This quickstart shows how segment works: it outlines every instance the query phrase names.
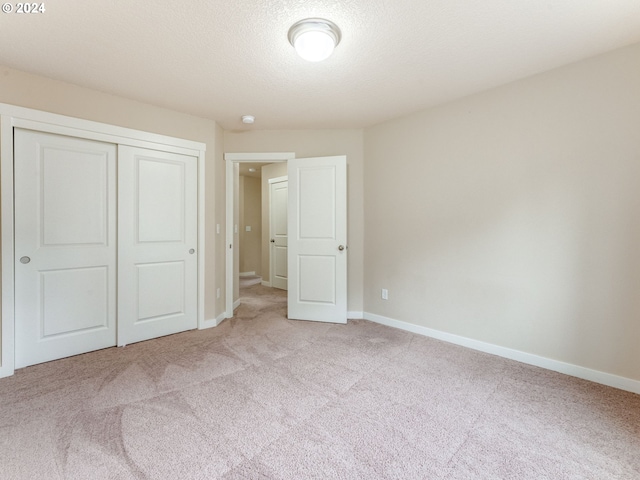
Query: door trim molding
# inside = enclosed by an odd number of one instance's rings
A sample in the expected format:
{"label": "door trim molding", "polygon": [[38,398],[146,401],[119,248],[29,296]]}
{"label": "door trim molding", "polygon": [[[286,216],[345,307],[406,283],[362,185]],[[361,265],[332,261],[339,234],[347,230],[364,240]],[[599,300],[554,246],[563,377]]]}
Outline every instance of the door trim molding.
{"label": "door trim molding", "polygon": [[295,157],[295,152],[264,152],[262,153],[225,153],[224,156],[226,168],[226,215],[225,228],[226,232],[225,255],[225,318],[232,318],[234,309],[234,250],[233,245],[235,245],[234,236],[234,166],[239,163],[268,163],[285,162]]}
{"label": "door trim molding", "polygon": [[0,333],[1,340],[0,369],[0,378],[12,375],[15,369],[14,357],[15,353],[14,333],[15,329],[14,280],[14,209],[13,166],[14,162],[13,147],[13,131],[15,127],[119,144],[157,149],[194,156],[198,158],[198,304],[197,308],[198,328],[205,328],[215,325],[216,321],[204,320],[204,265],[205,244],[204,203],[205,191],[204,174],[206,145],[203,143],[66,116],[0,103],[0,191],[1,269],[2,301]]}

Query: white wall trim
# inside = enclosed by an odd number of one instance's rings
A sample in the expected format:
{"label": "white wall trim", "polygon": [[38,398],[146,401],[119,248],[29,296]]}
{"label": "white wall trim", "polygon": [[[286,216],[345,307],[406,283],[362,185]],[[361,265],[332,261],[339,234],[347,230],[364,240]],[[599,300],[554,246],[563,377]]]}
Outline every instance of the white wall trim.
{"label": "white wall trim", "polygon": [[226,318],[226,316],[224,312],[222,313],[216,317],[215,322],[215,326],[219,326]]}
{"label": "white wall trim", "polygon": [[348,319],[357,320],[364,319],[364,312],[362,311],[348,311],[347,313],[347,317]]}
{"label": "white wall trim", "polygon": [[78,118],[61,115],[12,105],[0,103],[0,114],[5,115],[12,118],[13,125],[23,128],[51,133],[66,134],[65,130],[70,131],[72,136],[92,139],[109,142],[113,142],[117,138],[117,143],[146,148],[150,148],[148,143],[153,143],[164,146],[172,146],[178,149],[173,152],[178,153],[194,154],[189,152],[207,150],[204,143],[167,136]]}
{"label": "white wall trim", "polygon": [[640,381],[635,380],[587,368],[508,348],[445,332],[378,315],[364,311],[364,318],[370,321],[451,343],[483,352],[561,373],[634,393],[640,394]]}
{"label": "white wall trim", "polygon": [[235,311],[241,304],[241,300],[240,299],[236,300],[233,304],[233,310]]}
{"label": "white wall trim", "polygon": [[225,248],[226,252],[225,259],[225,314],[227,319],[233,317],[234,293],[234,247],[235,243],[234,232],[234,217],[233,213],[234,207],[234,164],[246,162],[257,163],[270,163],[286,161],[291,158],[295,158],[295,152],[269,152],[265,153],[225,153],[224,157],[226,165],[226,241]]}
{"label": "white wall trim", "polygon": [[272,286],[270,282],[266,281],[262,281],[261,284],[261,285],[266,287],[270,287]]}
{"label": "white wall trim", "polygon": [[20,128],[138,147],[163,150],[198,157],[198,299],[197,312],[198,328],[205,328],[204,303],[205,230],[204,224],[205,186],[205,155],[206,145],[203,143],[61,115],[0,103],[0,194],[1,212],[0,217],[2,236],[1,256],[2,260],[2,326],[1,331],[2,353],[0,361],[0,378],[14,374],[14,356],[15,352],[14,337],[15,308],[14,301],[14,257],[13,148],[13,128]]}
{"label": "white wall trim", "polygon": [[208,318],[203,321],[201,325],[199,323],[198,328],[198,330],[201,330],[216,327],[219,323],[217,318]]}
{"label": "white wall trim", "polygon": [[214,318],[206,319],[203,327],[199,327],[199,329],[203,329],[216,327],[222,323],[226,318],[225,314],[224,312]]}
{"label": "white wall trim", "polygon": [[254,271],[250,271],[248,272],[239,272],[239,276],[242,277],[256,276],[256,272]]}

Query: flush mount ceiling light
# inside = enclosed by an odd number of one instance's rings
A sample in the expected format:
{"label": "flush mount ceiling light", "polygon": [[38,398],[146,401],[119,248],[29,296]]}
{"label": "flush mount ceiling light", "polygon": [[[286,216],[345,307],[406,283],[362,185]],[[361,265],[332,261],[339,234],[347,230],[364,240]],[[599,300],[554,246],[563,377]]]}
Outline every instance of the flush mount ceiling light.
{"label": "flush mount ceiling light", "polygon": [[244,115],[240,118],[242,118],[242,122],[246,124],[253,124],[255,121],[255,117],[252,115]]}
{"label": "flush mount ceiling light", "polygon": [[332,53],[335,47],[339,44],[341,37],[341,32],[337,25],[328,20],[317,18],[308,18],[295,23],[289,30],[288,35],[289,42],[294,46],[298,54],[304,59],[308,61],[315,62],[321,61],[329,57]]}

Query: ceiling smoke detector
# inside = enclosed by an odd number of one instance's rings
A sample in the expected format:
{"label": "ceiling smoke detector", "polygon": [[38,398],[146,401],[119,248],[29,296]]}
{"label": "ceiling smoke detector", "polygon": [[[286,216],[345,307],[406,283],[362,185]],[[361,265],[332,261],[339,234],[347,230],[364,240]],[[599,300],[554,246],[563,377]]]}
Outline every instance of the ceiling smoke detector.
{"label": "ceiling smoke detector", "polygon": [[242,122],[246,124],[253,124],[255,121],[255,117],[252,115],[243,115],[242,118]]}
{"label": "ceiling smoke detector", "polygon": [[293,45],[297,52],[303,59],[313,62],[318,62],[324,60],[330,56],[335,48],[339,43],[341,39],[341,32],[338,26],[329,20],[317,18],[308,18],[295,23],[289,30],[288,35],[289,42]]}

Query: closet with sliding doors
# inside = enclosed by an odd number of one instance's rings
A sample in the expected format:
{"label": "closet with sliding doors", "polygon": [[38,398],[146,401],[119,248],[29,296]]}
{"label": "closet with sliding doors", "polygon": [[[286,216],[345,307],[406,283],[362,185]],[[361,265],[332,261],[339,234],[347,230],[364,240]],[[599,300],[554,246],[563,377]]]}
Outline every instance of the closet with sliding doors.
{"label": "closet with sliding doors", "polygon": [[[14,357],[17,368],[117,345],[121,346],[198,327],[199,299],[199,182],[204,155],[203,144],[54,115],[54,125],[22,120],[14,115],[10,133],[3,125],[3,145],[9,132],[13,146],[13,195]],[[3,364],[5,342],[3,337]]]}

